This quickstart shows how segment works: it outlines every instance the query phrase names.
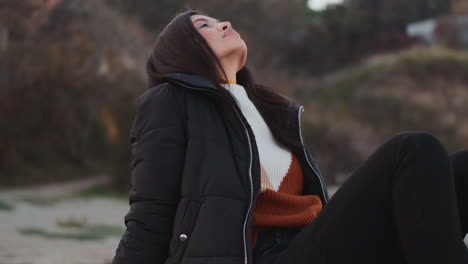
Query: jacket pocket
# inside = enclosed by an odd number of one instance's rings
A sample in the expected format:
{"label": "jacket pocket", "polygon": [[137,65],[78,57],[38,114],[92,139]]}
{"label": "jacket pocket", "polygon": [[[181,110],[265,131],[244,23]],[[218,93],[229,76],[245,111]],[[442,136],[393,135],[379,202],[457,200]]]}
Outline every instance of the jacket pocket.
{"label": "jacket pocket", "polygon": [[190,237],[194,226],[195,225],[200,208],[201,202],[199,201],[191,200],[185,199],[187,200],[181,200],[176,215],[174,223],[173,231],[173,235],[170,243],[169,250],[170,254],[169,255],[171,261],[165,263],[180,263],[183,257],[185,250],[187,246],[190,241]]}

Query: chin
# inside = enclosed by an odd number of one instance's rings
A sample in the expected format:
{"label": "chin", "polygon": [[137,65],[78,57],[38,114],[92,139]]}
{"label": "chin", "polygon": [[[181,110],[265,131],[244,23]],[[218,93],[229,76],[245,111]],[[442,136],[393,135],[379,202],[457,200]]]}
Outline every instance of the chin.
{"label": "chin", "polygon": [[246,53],[247,49],[247,48],[244,42],[232,42],[228,44],[227,43],[224,45],[222,50],[218,52],[218,54],[222,54],[221,57],[226,56],[228,56],[232,54],[237,54]]}

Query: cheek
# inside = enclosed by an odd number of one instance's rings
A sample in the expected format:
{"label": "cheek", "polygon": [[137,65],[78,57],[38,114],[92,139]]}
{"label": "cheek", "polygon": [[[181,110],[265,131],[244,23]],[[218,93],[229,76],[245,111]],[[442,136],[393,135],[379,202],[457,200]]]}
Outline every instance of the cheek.
{"label": "cheek", "polygon": [[221,41],[218,37],[213,34],[206,33],[205,32],[204,37],[210,46],[213,50],[217,50],[220,49],[221,46],[222,48]]}

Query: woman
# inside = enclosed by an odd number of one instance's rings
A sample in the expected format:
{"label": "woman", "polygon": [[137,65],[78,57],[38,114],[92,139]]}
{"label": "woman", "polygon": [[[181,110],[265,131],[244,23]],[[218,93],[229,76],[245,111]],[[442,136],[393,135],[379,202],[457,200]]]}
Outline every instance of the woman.
{"label": "woman", "polygon": [[216,263],[221,264],[258,263],[448,263],[455,264],[468,263],[468,251],[463,242],[464,234],[468,232],[468,202],[466,194],[468,187],[468,150],[449,156],[439,140],[426,132],[408,132],[399,134],[385,142],[355,171],[330,200],[318,166],[302,141],[300,123],[302,107],[289,98],[255,82],[245,63],[247,54],[246,44],[229,22],[219,21],[192,9],[179,14],[166,26],[157,39],[147,65],[150,89],[141,96],[131,132],[132,156],[132,188],[129,197],[131,207],[125,218],[126,230],[116,251],[112,264],[135,263]]}

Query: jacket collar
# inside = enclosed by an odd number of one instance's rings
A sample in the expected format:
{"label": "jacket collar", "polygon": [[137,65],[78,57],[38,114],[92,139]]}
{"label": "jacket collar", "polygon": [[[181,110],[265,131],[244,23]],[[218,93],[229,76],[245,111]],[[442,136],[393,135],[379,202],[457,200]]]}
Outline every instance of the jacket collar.
{"label": "jacket collar", "polygon": [[[185,85],[216,90],[216,87],[211,81],[204,77],[196,74],[188,73],[176,72],[171,73],[163,74],[162,79],[169,81],[173,81],[181,83]],[[290,124],[294,137],[299,137],[299,129],[298,111],[302,111],[298,108],[302,107],[296,101],[291,100],[289,111],[289,115],[292,121]]]}
{"label": "jacket collar", "polygon": [[[196,74],[188,73],[176,72],[172,72],[174,73],[168,73],[163,75],[162,78],[164,80],[180,82],[186,85],[198,87],[202,88],[217,89],[213,83],[211,81],[204,77]],[[297,111],[300,106],[299,104],[293,101],[291,103],[293,109],[292,110],[297,113]]]}
{"label": "jacket collar", "polygon": [[[201,88],[206,88],[215,90],[218,89],[211,81],[204,77],[196,74],[191,73],[175,72],[167,73],[162,76],[162,79],[169,81],[173,81],[181,83],[189,86],[193,86]],[[292,124],[295,129],[294,131],[297,131],[299,126],[297,118],[298,112],[302,110],[298,109],[302,106],[296,102],[292,100],[291,101],[290,111],[289,114],[292,120],[294,120]]]}
{"label": "jacket collar", "polygon": [[162,75],[162,79],[170,81],[175,81],[180,82],[186,85],[204,88],[217,89],[213,83],[205,77],[196,74],[177,72],[173,72],[175,73],[169,73]]}

